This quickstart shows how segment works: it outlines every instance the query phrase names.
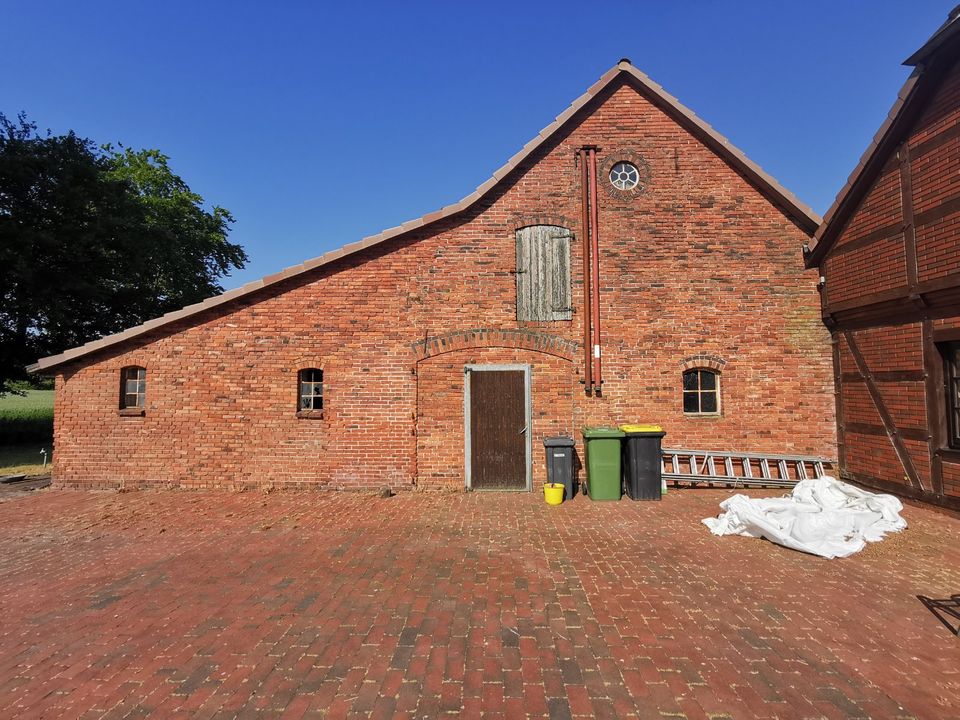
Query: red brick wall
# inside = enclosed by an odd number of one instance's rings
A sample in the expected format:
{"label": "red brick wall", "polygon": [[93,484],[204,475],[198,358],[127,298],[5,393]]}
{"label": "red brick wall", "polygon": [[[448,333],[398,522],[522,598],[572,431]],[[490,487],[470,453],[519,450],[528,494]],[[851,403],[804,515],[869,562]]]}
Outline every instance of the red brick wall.
{"label": "red brick wall", "polygon": [[902,239],[898,237],[874,241],[868,245],[849,250],[841,255],[833,255],[826,260],[826,270],[824,274],[829,280],[827,290],[830,301],[836,303],[857,300],[869,295],[894,287],[902,286],[905,273],[905,253]]}
{"label": "red brick wall", "polygon": [[[884,406],[900,432],[922,434],[926,432],[926,405],[920,323],[913,323],[898,326],[866,329],[850,333],[872,374]],[[847,471],[862,476],[880,477],[904,483],[904,470],[886,434],[881,417],[864,381],[858,377],[855,360],[845,340],[840,341],[840,362],[844,380],[840,388],[847,445]],[[930,488],[930,466],[927,443],[904,439],[904,445],[926,487]],[[908,380],[896,375],[883,375],[913,370],[917,375]]]}
{"label": "red brick wall", "polygon": [[419,390],[424,399],[419,408],[417,434],[417,459],[419,483],[430,486],[463,487],[465,479],[464,456],[464,388],[466,380],[464,371],[465,365],[531,364],[533,479],[535,486],[545,482],[545,458],[543,443],[544,437],[574,434],[573,417],[574,397],[579,387],[570,360],[543,353],[533,353],[528,350],[491,347],[482,347],[451,352],[428,358],[418,365]]}
{"label": "red brick wall", "polygon": [[960,464],[950,463],[945,463],[943,467],[943,476],[944,494],[951,497],[960,498]]}
{"label": "red brick wall", "polygon": [[[234,483],[316,483],[336,487],[463,486],[463,365],[468,362],[532,364],[535,478],[542,480],[541,437],[552,432],[576,433],[587,422],[659,421],[668,432],[666,444],[701,448],[835,455],[834,418],[828,335],[820,323],[814,273],[803,272],[799,249],[807,237],[734,170],[630,86],[617,86],[565,134],[542,148],[502,185],[467,212],[292,281],[248,306],[232,306],[65,371],[58,381],[55,476],[58,483],[111,486],[119,482],[225,486]],[[601,303],[604,385],[602,398],[585,398],[581,384],[582,297],[579,186],[574,150],[585,144],[600,145],[600,163],[623,150],[640,154],[651,168],[648,190],[626,200],[600,189]],[[493,332],[518,329],[515,304],[515,230],[539,221],[565,225],[578,235],[572,246],[574,320],[524,325],[527,334],[491,341]],[[700,353],[723,359],[721,417],[692,419],[681,414],[681,362]],[[296,370],[309,365],[325,369],[325,412],[322,420],[295,418]],[[147,410],[143,418],[118,417],[118,369],[134,362],[147,367]],[[416,342],[478,328],[485,333],[458,339],[459,350],[421,359]]]}
{"label": "red brick wall", "polygon": [[834,248],[840,248],[847,244],[858,240],[889,225],[892,217],[900,211],[900,181],[898,167],[894,164],[885,168],[866,195],[857,212],[849,221],[842,236],[838,238]]}
{"label": "red brick wall", "polygon": [[[918,284],[945,277],[960,271],[960,212],[940,213],[945,202],[960,198],[960,138],[939,133],[952,132],[960,121],[960,65],[952,66],[906,138],[909,155],[911,194],[915,223]],[[841,232],[820,269],[826,279],[824,298],[827,306],[859,304],[859,317],[869,318],[872,303],[883,300],[870,294],[896,292],[907,296],[907,255],[903,227],[900,162],[895,154],[886,159],[885,167]],[[856,329],[850,334],[862,352],[866,366],[874,376],[884,405],[903,438],[903,444],[928,495],[957,495],[960,466],[950,453],[942,453],[942,491],[934,485],[934,461],[941,449],[928,442],[932,409],[928,408],[922,326],[915,318],[899,321],[888,316],[869,329]],[[869,484],[878,482],[887,487],[909,489],[906,473],[883,427],[881,417],[861,378],[848,345],[838,330],[841,381],[842,424],[848,426],[841,438],[846,458],[844,473]],[[933,339],[942,329],[960,327],[960,317],[942,317],[943,309],[934,309],[930,325]],[[905,298],[902,306],[911,307],[912,303]],[[934,350],[933,362],[941,362]]]}
{"label": "red brick wall", "polygon": [[857,478],[879,477],[883,479],[906,487],[909,483],[903,478],[904,472],[899,460],[889,440],[884,436],[869,434],[851,433],[847,432],[844,436],[848,444],[845,465],[843,470]]}

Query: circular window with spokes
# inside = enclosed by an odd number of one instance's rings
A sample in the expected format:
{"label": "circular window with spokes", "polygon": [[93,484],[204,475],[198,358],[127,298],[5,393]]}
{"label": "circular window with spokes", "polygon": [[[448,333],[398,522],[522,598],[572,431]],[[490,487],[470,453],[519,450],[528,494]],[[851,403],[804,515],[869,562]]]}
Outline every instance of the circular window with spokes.
{"label": "circular window with spokes", "polygon": [[640,179],[640,174],[638,168],[632,163],[625,161],[620,161],[613,165],[609,173],[609,178],[612,185],[617,189],[623,191],[629,191],[635,189],[639,185]]}
{"label": "circular window with spokes", "polygon": [[606,192],[610,196],[620,201],[631,202],[646,191],[651,181],[651,169],[649,163],[638,153],[628,148],[612,148],[598,169],[599,178],[607,177],[608,183],[598,183]]}

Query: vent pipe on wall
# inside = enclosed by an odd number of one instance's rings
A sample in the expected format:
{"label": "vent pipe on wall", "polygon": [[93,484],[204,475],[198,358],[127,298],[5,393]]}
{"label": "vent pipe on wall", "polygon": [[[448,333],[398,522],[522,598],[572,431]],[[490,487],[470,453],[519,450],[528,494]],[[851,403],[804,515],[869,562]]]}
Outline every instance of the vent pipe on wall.
{"label": "vent pipe on wall", "polygon": [[576,152],[581,165],[582,213],[581,222],[583,241],[583,302],[585,391],[587,395],[595,394],[599,396],[602,391],[602,371],[600,338],[599,283],[599,228],[598,211],[597,146],[585,146]]}
{"label": "vent pipe on wall", "polygon": [[578,149],[577,154],[581,170],[582,209],[581,220],[581,227],[583,270],[582,280],[583,292],[583,338],[584,360],[584,387],[586,395],[591,395],[593,390],[592,369],[592,350],[593,338],[591,324],[591,284],[590,279],[592,274],[590,258],[590,214],[588,164],[587,151]]}
{"label": "vent pipe on wall", "polygon": [[593,379],[595,394],[600,395],[602,391],[601,339],[600,330],[600,281],[599,248],[598,193],[597,166],[596,153],[599,148],[588,147],[589,163],[591,222],[591,285],[592,329],[593,339],[592,343]]}

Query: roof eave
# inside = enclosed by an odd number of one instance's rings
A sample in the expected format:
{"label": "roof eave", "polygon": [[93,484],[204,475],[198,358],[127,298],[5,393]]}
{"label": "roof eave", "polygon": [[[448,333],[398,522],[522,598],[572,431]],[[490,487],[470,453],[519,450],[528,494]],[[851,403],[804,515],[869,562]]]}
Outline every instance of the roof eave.
{"label": "roof eave", "polygon": [[924,62],[948,42],[960,33],[960,23],[958,19],[960,15],[960,5],[951,11],[947,19],[922,46],[902,63],[907,66],[916,66]]}

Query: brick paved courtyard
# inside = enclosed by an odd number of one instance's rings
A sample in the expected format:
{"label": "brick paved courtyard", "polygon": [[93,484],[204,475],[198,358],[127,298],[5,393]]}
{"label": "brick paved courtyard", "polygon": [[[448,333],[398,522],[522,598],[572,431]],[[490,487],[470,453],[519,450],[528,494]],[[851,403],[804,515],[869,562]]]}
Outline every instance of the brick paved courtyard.
{"label": "brick paved courtyard", "polygon": [[161,491],[124,493],[40,491],[0,503],[0,715],[6,717],[432,717],[845,718],[960,718],[960,643],[916,600],[918,594],[942,599],[960,591],[960,520],[913,506],[905,510],[911,529],[848,560],[826,561],[746,538],[713,538],[700,523],[728,493],[708,490],[671,493],[663,503],[593,504],[582,498],[553,509],[531,494],[409,494],[387,499],[348,493],[283,494]]}

